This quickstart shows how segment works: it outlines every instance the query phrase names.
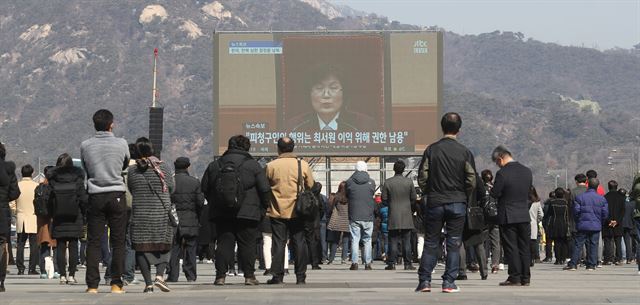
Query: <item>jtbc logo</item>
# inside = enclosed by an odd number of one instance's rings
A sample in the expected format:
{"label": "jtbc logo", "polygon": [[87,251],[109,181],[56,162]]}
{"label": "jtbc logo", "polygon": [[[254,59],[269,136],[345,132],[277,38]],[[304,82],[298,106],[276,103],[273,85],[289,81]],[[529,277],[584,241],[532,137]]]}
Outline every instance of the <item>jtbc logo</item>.
{"label": "jtbc logo", "polygon": [[428,46],[428,42],[423,40],[416,40],[414,44],[414,48],[426,48]]}

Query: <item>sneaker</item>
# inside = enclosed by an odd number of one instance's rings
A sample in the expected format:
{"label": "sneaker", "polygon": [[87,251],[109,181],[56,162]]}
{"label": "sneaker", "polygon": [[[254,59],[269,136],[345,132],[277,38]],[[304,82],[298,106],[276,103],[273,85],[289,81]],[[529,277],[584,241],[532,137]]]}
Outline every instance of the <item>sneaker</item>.
{"label": "sneaker", "polygon": [[415,292],[431,292],[431,287],[430,282],[425,281],[421,281],[417,287],[416,286]]}
{"label": "sneaker", "polygon": [[51,278],[55,279],[59,279],[60,278],[60,274],[58,272],[54,272],[53,277]]}
{"label": "sneaker", "polygon": [[493,274],[497,274],[499,270],[498,266],[493,266],[491,270],[492,275]]}
{"label": "sneaker", "polygon": [[353,271],[358,270],[358,265],[357,263],[353,263],[352,265],[351,263],[350,270],[351,270]]}
{"label": "sneaker", "polygon": [[134,279],[130,281],[126,280],[123,280],[123,284],[126,286],[131,285],[137,285],[141,283],[140,281],[135,278]]}
{"label": "sneaker", "polygon": [[206,260],[205,263],[208,264],[213,264],[213,260]]}
{"label": "sneaker", "polygon": [[61,276],[59,282],[60,285],[65,285],[67,284],[67,280],[65,276]]}
{"label": "sneaker", "polygon": [[0,282],[0,293],[5,292],[6,292],[5,285],[4,287],[4,282]]}
{"label": "sneaker", "polygon": [[160,289],[161,291],[166,292],[170,292],[170,288],[169,287],[164,280],[157,278],[154,281],[154,285]]}
{"label": "sneaker", "polygon": [[85,292],[89,294],[96,294],[98,293],[98,289],[96,288],[87,288]]}
{"label": "sneaker", "polygon": [[225,279],[224,277],[220,277],[215,279],[214,284],[216,286],[224,286],[225,284]]}
{"label": "sneaker", "polygon": [[111,284],[111,293],[114,294],[124,294],[125,292],[124,288],[121,286],[117,284]]}
{"label": "sneaker", "polygon": [[75,276],[69,276],[68,275],[66,284],[70,285],[74,285],[78,284],[77,280],[73,277]]}
{"label": "sneaker", "polygon": [[244,273],[241,271],[240,271],[236,273],[236,276],[243,277],[244,277]]}
{"label": "sneaker", "polygon": [[456,279],[457,280],[468,280],[468,279],[467,275],[463,274],[459,274]]}
{"label": "sneaker", "polygon": [[575,271],[577,270],[576,266],[567,266],[563,268],[563,270],[568,271]]}
{"label": "sneaker", "polygon": [[588,267],[587,266],[586,271],[594,271],[597,269],[593,267]]}
{"label": "sneaker", "polygon": [[442,288],[442,292],[445,293],[456,293],[460,292],[460,288],[459,288],[454,284],[450,284],[445,287],[444,285]]}
{"label": "sneaker", "polygon": [[396,269],[395,265],[389,264],[391,265],[387,265],[384,269],[385,270],[396,270]]}
{"label": "sneaker", "polygon": [[498,266],[499,271],[500,270],[504,270],[505,268],[504,264],[502,263],[501,262]]}
{"label": "sneaker", "polygon": [[264,273],[262,274],[265,276],[273,275],[271,273],[271,269],[266,269]]}
{"label": "sneaker", "polygon": [[153,293],[153,285],[149,285],[151,286],[146,286],[144,290],[143,289],[143,293],[150,294],[148,293]]}
{"label": "sneaker", "polygon": [[47,273],[44,272],[40,274],[40,279],[48,279],[48,277]]}
{"label": "sneaker", "polygon": [[86,265],[82,264],[80,264],[76,267],[79,269],[86,269]]}
{"label": "sneaker", "polygon": [[371,264],[365,264],[365,270],[373,270]]}

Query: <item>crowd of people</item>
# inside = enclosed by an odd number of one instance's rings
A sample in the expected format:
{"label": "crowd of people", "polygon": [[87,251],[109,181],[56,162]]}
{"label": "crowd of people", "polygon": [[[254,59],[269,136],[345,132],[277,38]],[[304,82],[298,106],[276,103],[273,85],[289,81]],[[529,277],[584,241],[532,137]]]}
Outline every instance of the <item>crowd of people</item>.
{"label": "crowd of people", "polygon": [[[637,264],[640,275],[640,177],[636,178],[630,191],[620,189],[616,181],[608,181],[606,194],[594,170],[575,176],[576,188],[570,189],[556,188],[543,203],[534,186],[532,171],[515,159],[511,151],[501,145],[494,149],[491,158],[500,169],[494,175],[489,169],[477,172],[473,154],[456,139],[463,121],[457,113],[446,113],[440,121],[444,137],[425,149],[418,170],[418,186],[405,174],[406,164],[400,159],[393,164],[394,175],[378,187],[369,175],[366,161],[358,161],[350,178],[340,183],[337,191],[325,196],[308,163],[295,155],[295,141],[287,136],[277,141],[278,158],[262,166],[249,154],[251,142],[241,134],[229,138],[227,152],[209,164],[200,181],[189,174],[190,159],[178,157],[172,167],[157,157],[150,139],[142,137],[130,144],[113,134],[114,120],[112,112],[102,109],[93,114],[96,135],[81,144],[81,167],[75,165],[69,153],[60,154],[55,166],[46,166],[42,183],[33,182],[34,168],[27,163],[20,168],[21,179],[17,180],[15,163],[6,160],[5,145],[0,145],[0,292],[4,291],[9,257],[13,255],[9,243],[12,212],[16,214],[17,248],[15,262],[19,275],[26,274],[59,279],[60,284],[77,285],[77,268],[86,268],[86,293],[97,293],[101,278],[100,263],[105,267],[104,278],[113,293],[125,293],[124,286],[141,283],[134,277],[138,269],[143,278],[143,292],[171,291],[169,284],[179,281],[181,269],[187,282],[197,282],[197,260],[215,261],[215,286],[223,286],[227,276],[242,274],[246,285],[258,285],[256,266],[272,277],[266,283],[270,285],[282,284],[293,261],[296,284],[305,285],[308,266],[317,271],[324,264],[346,264],[349,270],[373,270],[373,260],[384,261],[386,270],[418,270],[417,292],[430,292],[434,268],[439,264],[446,264],[442,280],[442,293],[460,292],[456,281],[467,280],[467,271],[479,272],[482,281],[508,267],[507,277],[499,286],[530,286],[532,266],[541,262],[553,262],[569,272],[582,266],[591,271],[603,265]],[[25,266],[24,251],[27,240],[30,246],[29,263]],[[603,253],[599,252],[600,238],[604,241]]]}

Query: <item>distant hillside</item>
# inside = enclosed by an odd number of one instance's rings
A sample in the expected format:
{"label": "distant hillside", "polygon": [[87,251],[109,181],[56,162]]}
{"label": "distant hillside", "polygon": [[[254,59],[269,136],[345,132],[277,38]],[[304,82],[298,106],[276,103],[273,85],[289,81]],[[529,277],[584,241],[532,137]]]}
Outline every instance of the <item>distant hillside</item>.
{"label": "distant hillside", "polygon": [[[151,94],[151,64],[153,47],[160,48],[160,101],[166,108],[165,159],[172,159],[179,155],[191,156],[198,175],[212,156],[211,139],[212,91],[211,34],[215,30],[419,29],[381,16],[354,13],[321,0],[259,0],[197,1],[193,0],[127,1],[4,1],[0,3],[0,133],[1,141],[8,142],[10,157],[21,163],[53,158],[66,150],[77,156],[80,142],[92,134],[90,116],[97,108],[107,107],[116,113],[116,133],[132,141],[137,137],[146,134],[148,106]],[[592,49],[560,46],[526,39],[522,33],[500,32],[465,36],[445,32],[445,110],[461,111],[464,119],[464,131],[461,138],[478,156],[479,167],[490,167],[487,157],[494,145],[504,143],[513,148],[518,157],[533,166],[539,183],[548,185],[550,180],[544,180],[548,169],[568,168],[570,173],[590,167],[607,172],[608,147],[634,148],[639,143],[636,138],[640,121],[630,121],[639,116],[640,76],[640,53],[633,50],[599,51]],[[569,100],[589,100],[602,108],[598,115]]]}

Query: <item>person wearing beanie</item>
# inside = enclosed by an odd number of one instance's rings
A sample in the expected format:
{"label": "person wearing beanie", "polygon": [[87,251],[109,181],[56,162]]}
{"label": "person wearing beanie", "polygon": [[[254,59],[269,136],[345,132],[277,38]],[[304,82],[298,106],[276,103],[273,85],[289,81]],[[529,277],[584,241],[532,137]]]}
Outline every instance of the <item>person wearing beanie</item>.
{"label": "person wearing beanie", "polygon": [[177,282],[180,270],[179,263],[179,257],[180,253],[184,253],[182,269],[188,282],[195,282],[197,277],[196,264],[196,251],[200,225],[199,221],[204,204],[204,196],[201,190],[201,185],[198,179],[189,175],[190,160],[185,157],[179,157],[174,161],[175,173],[175,189],[173,194],[171,194],[171,202],[175,204],[178,215],[179,223],[171,253],[169,275],[167,279],[168,282]]}
{"label": "person wearing beanie", "polygon": [[366,270],[371,270],[372,256],[372,245],[371,240],[373,229],[375,207],[374,196],[376,186],[374,181],[367,172],[367,164],[363,161],[358,161],[355,167],[355,171],[352,175],[346,182],[346,192],[349,205],[349,225],[351,236],[351,252],[352,264],[349,270],[358,270],[358,262],[359,246],[361,239],[364,245],[364,251],[362,260]]}

